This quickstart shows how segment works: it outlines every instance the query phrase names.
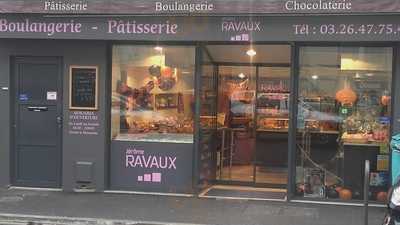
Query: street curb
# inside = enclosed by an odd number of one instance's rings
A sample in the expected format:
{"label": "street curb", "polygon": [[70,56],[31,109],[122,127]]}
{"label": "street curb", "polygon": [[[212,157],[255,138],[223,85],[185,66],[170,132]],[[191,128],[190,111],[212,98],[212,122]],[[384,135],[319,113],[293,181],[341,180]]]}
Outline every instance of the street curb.
{"label": "street curb", "polygon": [[15,214],[4,214],[0,213],[0,225],[5,221],[9,223],[18,224],[25,224],[29,222],[33,222],[41,225],[67,225],[76,224],[99,225],[207,225],[205,224],[181,223],[176,223],[153,221],[142,221],[122,220],[118,220],[98,218],[73,217],[46,216],[42,215]]}

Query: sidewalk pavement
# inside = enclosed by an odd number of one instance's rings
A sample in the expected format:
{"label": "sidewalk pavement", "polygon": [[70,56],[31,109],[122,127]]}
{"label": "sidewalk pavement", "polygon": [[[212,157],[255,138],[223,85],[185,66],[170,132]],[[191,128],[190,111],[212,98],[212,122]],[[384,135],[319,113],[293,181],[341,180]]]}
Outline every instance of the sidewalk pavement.
{"label": "sidewalk pavement", "polygon": [[[180,197],[102,193],[75,193],[21,190],[12,190],[0,189],[0,225],[26,225],[28,221],[40,222],[44,225],[64,224],[111,225],[190,225],[195,224],[206,225],[363,225],[363,208],[354,206],[343,206],[312,204],[243,200],[229,200],[207,199],[192,197]],[[384,214],[384,208],[370,207],[369,212],[369,225],[380,225]]]}

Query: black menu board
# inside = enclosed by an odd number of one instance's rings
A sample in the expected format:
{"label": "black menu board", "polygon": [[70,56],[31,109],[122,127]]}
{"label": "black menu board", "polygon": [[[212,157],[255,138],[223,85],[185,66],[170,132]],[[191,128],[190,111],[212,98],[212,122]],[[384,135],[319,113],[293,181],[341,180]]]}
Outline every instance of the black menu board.
{"label": "black menu board", "polygon": [[98,102],[97,95],[98,90],[97,89],[97,74],[98,68],[91,66],[71,66],[70,69],[70,109],[89,110],[97,110],[98,106],[97,107]]}

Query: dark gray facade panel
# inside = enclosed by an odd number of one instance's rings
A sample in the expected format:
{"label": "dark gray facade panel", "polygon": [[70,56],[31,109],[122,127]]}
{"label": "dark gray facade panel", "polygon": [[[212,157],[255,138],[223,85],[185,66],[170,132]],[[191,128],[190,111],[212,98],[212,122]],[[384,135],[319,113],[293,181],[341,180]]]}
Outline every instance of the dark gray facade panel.
{"label": "dark gray facade panel", "polygon": [[10,96],[9,86],[10,82],[9,77],[9,56],[3,53],[6,46],[0,44],[0,104],[2,105],[0,111],[0,186],[7,186],[10,182],[10,151],[9,153],[10,145],[10,106],[9,102]]}
{"label": "dark gray facade panel", "polygon": [[[73,190],[75,182],[75,165],[77,161],[91,162],[94,166],[94,185],[99,192],[105,188],[104,174],[106,173],[104,164],[105,160],[106,145],[105,136],[106,125],[105,118],[106,86],[105,82],[106,74],[106,43],[101,41],[63,41],[41,40],[0,40],[0,85],[7,85],[10,72],[10,56],[61,56],[63,60],[63,142],[62,146],[63,154],[62,188],[67,191]],[[99,109],[97,113],[100,120],[99,119],[98,135],[82,135],[70,134],[68,125],[71,112],[68,107],[69,103],[69,65],[99,66]],[[13,91],[11,86],[9,91],[1,91],[0,98],[0,102],[3,106],[5,110],[1,110],[0,115],[0,139],[1,143],[0,160],[0,185],[3,186],[9,184],[10,164],[10,157],[11,150],[9,142],[10,138],[9,129],[9,123],[10,119],[9,110],[9,94]]]}

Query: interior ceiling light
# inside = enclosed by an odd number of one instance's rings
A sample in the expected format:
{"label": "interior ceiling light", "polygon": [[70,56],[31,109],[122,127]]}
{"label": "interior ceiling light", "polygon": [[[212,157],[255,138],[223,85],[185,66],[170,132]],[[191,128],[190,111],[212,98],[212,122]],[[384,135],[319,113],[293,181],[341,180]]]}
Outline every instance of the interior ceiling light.
{"label": "interior ceiling light", "polygon": [[247,76],[243,73],[240,73],[238,76],[239,78],[243,79]]}
{"label": "interior ceiling light", "polygon": [[164,49],[160,46],[157,46],[153,48],[157,51],[162,51]]}
{"label": "interior ceiling light", "polygon": [[317,80],[319,77],[316,75],[312,75],[312,79]]}
{"label": "interior ceiling light", "polygon": [[252,57],[256,55],[257,54],[255,50],[254,49],[250,49],[245,53],[249,56]]}

